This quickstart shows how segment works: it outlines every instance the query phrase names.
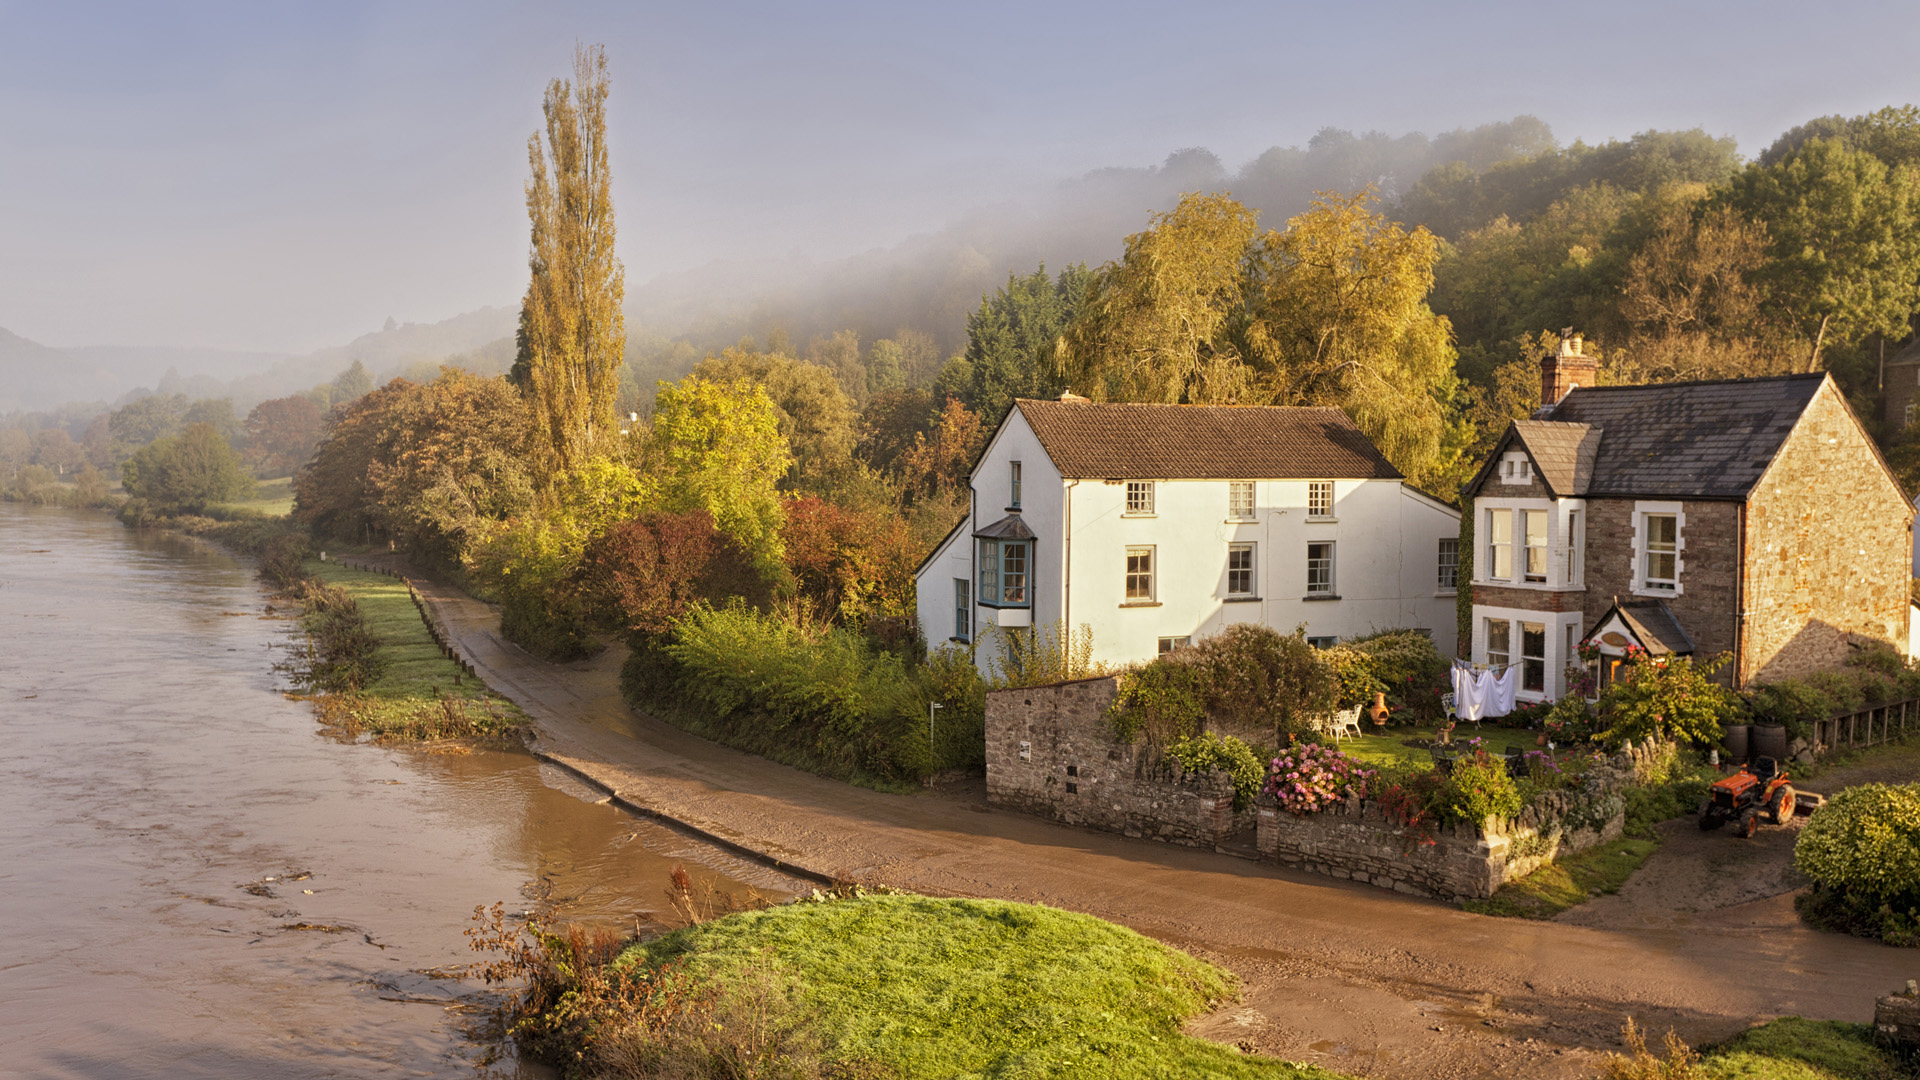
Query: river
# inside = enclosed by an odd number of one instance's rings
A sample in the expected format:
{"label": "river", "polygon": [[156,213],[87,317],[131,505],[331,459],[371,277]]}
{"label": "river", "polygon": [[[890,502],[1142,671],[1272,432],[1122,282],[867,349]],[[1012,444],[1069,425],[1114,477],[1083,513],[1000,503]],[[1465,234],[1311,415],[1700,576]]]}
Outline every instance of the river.
{"label": "river", "polygon": [[[471,1076],[480,1053],[446,1005],[478,988],[446,973],[473,960],[461,935],[478,903],[525,910],[537,880],[548,879],[558,913],[569,920],[632,927],[662,909],[668,872],[683,864],[700,889],[778,895],[795,883],[668,829],[624,814],[564,772],[517,751],[442,752],[347,743],[328,737],[271,670],[291,632],[246,561],[190,537],[129,530],[104,514],[0,504],[0,947],[0,1075],[105,1078]],[[542,1075],[509,1059],[493,1075]]]}

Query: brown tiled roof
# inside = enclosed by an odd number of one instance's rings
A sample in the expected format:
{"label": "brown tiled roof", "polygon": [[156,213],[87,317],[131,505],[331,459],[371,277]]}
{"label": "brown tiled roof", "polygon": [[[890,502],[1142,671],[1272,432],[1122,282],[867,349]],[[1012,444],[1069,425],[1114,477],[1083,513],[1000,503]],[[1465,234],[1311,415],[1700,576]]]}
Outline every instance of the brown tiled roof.
{"label": "brown tiled roof", "polygon": [[1590,480],[1579,495],[1742,499],[1761,477],[1820,388],[1826,375],[1805,374],[1777,377],[1636,386],[1582,387],[1570,391],[1545,417],[1563,424],[1585,424],[1601,432]]}
{"label": "brown tiled roof", "polygon": [[1078,479],[1398,479],[1402,477],[1343,412],[1336,408],[1089,403],[1021,399],[1015,402],[1062,476]]}

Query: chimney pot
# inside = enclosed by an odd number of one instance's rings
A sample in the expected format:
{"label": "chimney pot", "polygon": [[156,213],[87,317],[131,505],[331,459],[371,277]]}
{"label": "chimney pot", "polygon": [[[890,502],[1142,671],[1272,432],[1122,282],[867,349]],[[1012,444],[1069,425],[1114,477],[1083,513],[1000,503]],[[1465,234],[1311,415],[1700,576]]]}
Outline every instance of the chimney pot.
{"label": "chimney pot", "polygon": [[1568,328],[1562,331],[1558,349],[1541,359],[1542,406],[1549,408],[1558,404],[1572,389],[1595,384],[1596,363],[1583,354],[1583,336]]}

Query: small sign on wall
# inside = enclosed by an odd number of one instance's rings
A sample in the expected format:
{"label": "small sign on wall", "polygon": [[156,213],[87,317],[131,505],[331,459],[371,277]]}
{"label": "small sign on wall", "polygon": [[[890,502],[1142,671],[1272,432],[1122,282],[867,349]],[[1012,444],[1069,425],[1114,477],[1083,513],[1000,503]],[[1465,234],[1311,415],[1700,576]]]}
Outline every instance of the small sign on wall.
{"label": "small sign on wall", "polygon": [[1022,761],[1031,761],[1031,743],[1028,741],[1020,741],[1018,749],[1019,759]]}

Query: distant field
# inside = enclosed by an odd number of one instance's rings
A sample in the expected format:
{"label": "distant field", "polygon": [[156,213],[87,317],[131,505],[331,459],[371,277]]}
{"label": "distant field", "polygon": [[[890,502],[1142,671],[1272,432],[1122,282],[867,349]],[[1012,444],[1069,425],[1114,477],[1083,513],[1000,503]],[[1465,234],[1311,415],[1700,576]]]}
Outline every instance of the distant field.
{"label": "distant field", "polygon": [[242,502],[221,504],[223,509],[238,511],[250,511],[269,517],[285,516],[291,512],[293,501],[292,482],[291,477],[258,481],[256,498]]}

